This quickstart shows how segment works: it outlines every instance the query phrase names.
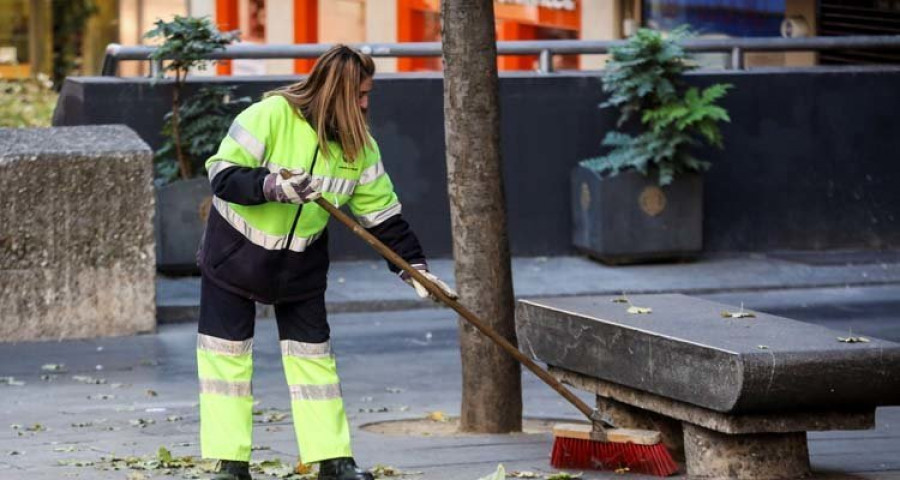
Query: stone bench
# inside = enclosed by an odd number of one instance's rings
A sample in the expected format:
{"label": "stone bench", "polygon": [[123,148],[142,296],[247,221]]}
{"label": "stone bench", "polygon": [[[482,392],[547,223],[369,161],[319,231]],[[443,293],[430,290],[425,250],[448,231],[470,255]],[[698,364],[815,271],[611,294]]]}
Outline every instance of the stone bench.
{"label": "stone bench", "polygon": [[0,129],[0,255],[0,341],[74,338],[130,334],[155,330],[155,262],[153,228],[154,199],[152,153],[147,145],[131,130],[123,126],[86,126],[30,129]]}
{"label": "stone bench", "polygon": [[[516,320],[520,350],[547,364],[555,376],[570,385],[597,394],[597,407],[617,427],[646,428],[661,431],[668,447],[685,461],[688,474],[698,478],[798,478],[810,474],[806,431],[873,429],[876,406],[900,405],[900,344],[870,338],[868,342],[844,343],[837,339],[849,335],[814,325],[756,312],[754,318],[723,318],[723,311],[738,312],[738,308],[681,295],[636,295],[628,299],[632,304],[612,302],[615,297],[598,296],[535,299],[517,302]],[[630,305],[653,309],[651,314],[634,314],[626,312]]]}

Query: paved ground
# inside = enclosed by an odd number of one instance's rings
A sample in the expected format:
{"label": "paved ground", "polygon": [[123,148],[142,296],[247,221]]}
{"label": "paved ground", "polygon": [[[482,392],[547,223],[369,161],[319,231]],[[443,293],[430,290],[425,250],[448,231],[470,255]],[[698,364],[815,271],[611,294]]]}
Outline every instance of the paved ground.
{"label": "paved ground", "polygon": [[[97,479],[182,478],[182,471],[166,475],[163,470],[100,470],[103,455],[152,457],[161,445],[177,456],[198,454],[193,323],[164,324],[157,334],[93,340],[0,345],[0,377],[14,377],[13,385],[0,385],[0,479],[38,479],[81,478]],[[358,429],[371,422],[422,417],[437,410],[452,416],[459,412],[459,358],[454,314],[442,309],[332,314],[331,323],[358,460],[365,465],[384,464],[419,474],[405,478],[473,480],[493,472],[501,462],[510,470],[550,471],[547,461],[552,439],[545,433],[504,436],[387,436]],[[717,259],[696,264],[605,269],[579,259],[517,259],[517,292],[522,296],[593,291],[691,291],[706,298],[826,325],[834,329],[900,341],[900,269],[896,263],[862,262],[858,265],[812,265],[760,257]],[[876,431],[815,433],[810,435],[811,457],[817,478],[872,479],[900,478],[900,407],[879,409]],[[288,396],[282,373],[273,320],[259,320],[256,337],[254,390],[260,409],[255,429],[256,459],[295,460],[295,446],[288,416]],[[330,302],[341,311],[341,294],[357,304],[342,307],[350,310],[377,300],[377,288],[396,306],[411,299],[405,285],[384,286],[396,281],[363,263],[367,270],[339,264],[331,276]],[[576,412],[530,374],[523,375],[525,416],[537,418],[579,418]],[[585,473],[584,479],[623,478],[609,473]],[[47,364],[64,365],[63,371],[42,370]],[[449,270],[449,265],[437,263],[437,270]]]}

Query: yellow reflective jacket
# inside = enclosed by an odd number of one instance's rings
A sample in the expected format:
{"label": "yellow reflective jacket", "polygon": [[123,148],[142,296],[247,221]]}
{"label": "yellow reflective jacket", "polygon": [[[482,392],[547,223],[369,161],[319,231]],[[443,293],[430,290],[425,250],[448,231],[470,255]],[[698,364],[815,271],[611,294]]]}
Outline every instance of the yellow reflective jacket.
{"label": "yellow reflective jacket", "polygon": [[261,302],[294,301],[324,293],[328,266],[327,235],[326,228],[330,214],[314,203],[300,206],[266,201],[261,190],[265,176],[282,168],[307,170],[318,181],[324,198],[337,206],[346,204],[362,225],[412,263],[424,263],[424,257],[417,239],[401,216],[401,205],[385,170],[375,140],[352,163],[344,158],[339,143],[329,142],[327,150],[318,146],[316,131],[282,96],[272,96],[252,105],[238,115],[215,155],[206,161],[206,166],[213,193],[213,204],[198,259],[203,275],[226,289]]}

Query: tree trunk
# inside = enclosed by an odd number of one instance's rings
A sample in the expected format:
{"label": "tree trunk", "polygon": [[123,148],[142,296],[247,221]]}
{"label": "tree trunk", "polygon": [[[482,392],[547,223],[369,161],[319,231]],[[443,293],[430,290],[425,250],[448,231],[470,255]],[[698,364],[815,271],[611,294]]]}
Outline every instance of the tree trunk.
{"label": "tree trunk", "polygon": [[[513,297],[500,146],[499,102],[493,5],[493,0],[442,0],[441,5],[444,68],[444,106],[449,195],[453,236],[456,280],[462,302],[499,333],[516,346]],[[521,376],[519,363],[460,318],[460,338],[463,376],[461,416],[461,430],[466,432],[499,433],[521,431]]]}
{"label": "tree trunk", "polygon": [[181,104],[180,97],[182,86],[182,78],[178,72],[176,72],[176,80],[172,90],[173,94],[172,101],[173,106],[172,129],[173,141],[175,145],[176,159],[178,164],[181,177],[186,180],[192,177],[192,167],[189,160],[184,154],[182,147],[180,127],[180,106]]}

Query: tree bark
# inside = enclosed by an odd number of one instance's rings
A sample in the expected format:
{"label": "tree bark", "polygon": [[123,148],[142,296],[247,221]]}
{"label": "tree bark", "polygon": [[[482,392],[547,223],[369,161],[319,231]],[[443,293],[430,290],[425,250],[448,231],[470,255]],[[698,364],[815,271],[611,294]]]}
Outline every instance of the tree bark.
{"label": "tree bark", "polygon": [[[173,94],[172,101],[173,106],[172,129],[173,141],[175,145],[176,160],[178,164],[181,177],[186,180],[191,178],[192,172],[190,161],[185,155],[182,148],[180,126],[181,91],[184,77],[180,75],[180,71],[176,71],[176,79],[172,90]],[[184,76],[188,73],[185,71]]]}
{"label": "tree bark", "polygon": [[[444,106],[449,195],[453,238],[456,282],[462,302],[500,334],[516,345],[513,296],[500,145],[500,121],[493,0],[443,0],[441,4],[444,71]],[[463,375],[462,384],[461,431],[498,434],[522,430],[521,365],[460,318],[460,339]]]}

